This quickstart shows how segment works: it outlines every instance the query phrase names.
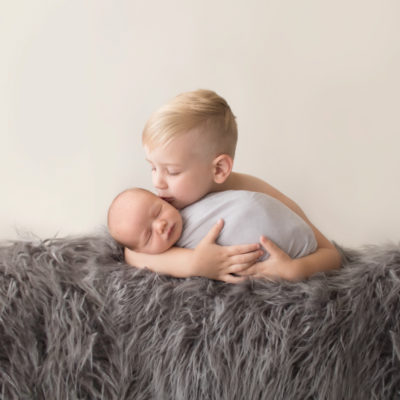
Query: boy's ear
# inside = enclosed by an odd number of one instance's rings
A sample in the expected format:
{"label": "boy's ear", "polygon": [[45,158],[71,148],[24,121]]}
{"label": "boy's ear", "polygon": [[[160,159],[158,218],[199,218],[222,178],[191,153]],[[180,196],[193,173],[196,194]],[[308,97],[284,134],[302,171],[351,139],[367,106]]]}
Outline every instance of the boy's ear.
{"label": "boy's ear", "polygon": [[229,176],[232,170],[233,166],[233,161],[232,157],[226,154],[224,154],[217,156],[213,161],[213,174],[214,182],[220,184],[225,182],[225,181]]}

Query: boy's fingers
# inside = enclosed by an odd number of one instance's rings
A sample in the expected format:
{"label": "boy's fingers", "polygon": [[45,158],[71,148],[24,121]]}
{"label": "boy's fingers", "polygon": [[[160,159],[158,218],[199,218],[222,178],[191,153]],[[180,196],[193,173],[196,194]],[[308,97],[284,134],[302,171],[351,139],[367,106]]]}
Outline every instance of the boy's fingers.
{"label": "boy's fingers", "polygon": [[268,239],[264,236],[260,236],[260,241],[265,250],[271,255],[276,254],[282,252],[282,250],[272,241]]}
{"label": "boy's fingers", "polygon": [[228,274],[221,278],[221,280],[223,280],[225,282],[234,284],[237,283],[241,282],[247,278],[244,277],[231,275],[229,274]]}
{"label": "boy's fingers", "polygon": [[253,253],[260,249],[260,245],[257,243],[252,243],[254,244],[249,244],[239,245],[229,246],[228,250],[230,256],[233,256],[241,254],[249,253]]}
{"label": "boy's fingers", "polygon": [[221,219],[217,221],[217,222],[209,231],[202,241],[206,241],[212,243],[214,243],[218,237],[224,225],[224,223],[223,219]]}
{"label": "boy's fingers", "polygon": [[250,265],[254,263],[257,259],[263,255],[263,251],[261,250],[257,250],[248,253],[242,254],[236,256],[232,256],[231,259],[233,264],[248,264]]}
{"label": "boy's fingers", "polygon": [[255,270],[253,266],[255,264],[251,262],[247,263],[245,263],[232,265],[229,269],[229,272],[232,273],[243,275],[252,275],[254,272]]}

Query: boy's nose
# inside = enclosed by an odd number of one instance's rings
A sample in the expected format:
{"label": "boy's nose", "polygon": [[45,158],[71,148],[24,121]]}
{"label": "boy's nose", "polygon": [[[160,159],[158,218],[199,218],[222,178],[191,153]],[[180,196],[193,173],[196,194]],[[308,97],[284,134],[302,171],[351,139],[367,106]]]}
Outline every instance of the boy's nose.
{"label": "boy's nose", "polygon": [[162,174],[158,173],[159,174],[155,173],[153,176],[153,184],[155,188],[160,189],[164,189],[167,187],[166,182]]}

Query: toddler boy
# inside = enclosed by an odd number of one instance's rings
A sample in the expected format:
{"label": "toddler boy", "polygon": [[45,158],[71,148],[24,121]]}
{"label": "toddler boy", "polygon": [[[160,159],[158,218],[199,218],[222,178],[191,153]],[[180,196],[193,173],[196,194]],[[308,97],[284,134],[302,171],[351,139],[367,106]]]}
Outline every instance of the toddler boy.
{"label": "toddler boy", "polygon": [[213,271],[214,278],[223,280],[233,268],[241,269],[243,275],[278,277],[295,280],[307,277],[319,271],[325,271],[340,267],[340,256],[333,244],[312,225],[303,212],[294,202],[267,183],[257,178],[232,171],[237,138],[237,128],[235,118],[227,102],[213,91],[205,90],[199,90],[181,94],[155,112],[148,121],[144,129],[142,138],[147,160],[152,165],[152,180],[158,195],[179,209],[195,202],[209,193],[230,190],[248,190],[267,194],[277,199],[295,212],[311,227],[317,240],[318,248],[313,254],[297,259],[293,259],[270,240],[262,237],[261,244],[270,255],[268,259],[250,266],[247,255],[256,252],[258,247],[256,243],[246,246],[223,247],[214,243],[222,228],[222,223],[217,223],[202,242],[193,250],[174,247],[161,254],[145,254],[126,248],[125,255],[127,263],[139,267],[147,267],[155,271],[166,273],[178,267],[183,272],[188,266],[199,275],[206,276],[209,271]]}

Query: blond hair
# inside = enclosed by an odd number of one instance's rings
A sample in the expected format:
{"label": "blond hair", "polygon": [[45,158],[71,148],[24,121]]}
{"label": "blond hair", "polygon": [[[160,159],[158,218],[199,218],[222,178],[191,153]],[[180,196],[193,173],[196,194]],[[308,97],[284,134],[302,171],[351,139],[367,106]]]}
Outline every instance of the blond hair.
{"label": "blond hair", "polygon": [[195,128],[200,130],[201,135],[206,135],[206,139],[212,144],[218,154],[227,154],[234,158],[237,140],[237,126],[235,118],[227,102],[223,98],[213,91],[201,89],[199,90],[182,93],[163,106],[154,113],[147,122],[144,128],[142,138],[143,144],[153,147],[170,143],[173,139]]}

